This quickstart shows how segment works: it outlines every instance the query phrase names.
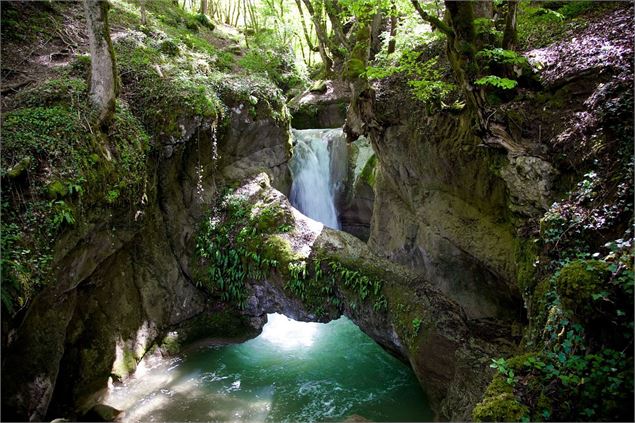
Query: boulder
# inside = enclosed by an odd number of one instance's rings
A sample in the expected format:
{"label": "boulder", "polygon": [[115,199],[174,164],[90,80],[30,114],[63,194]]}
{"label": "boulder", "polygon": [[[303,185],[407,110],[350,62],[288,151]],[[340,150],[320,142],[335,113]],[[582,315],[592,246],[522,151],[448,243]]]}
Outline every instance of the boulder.
{"label": "boulder", "polygon": [[292,117],[291,123],[293,128],[298,129],[329,128],[333,128],[342,127],[346,118],[347,107],[350,101],[351,94],[347,84],[344,81],[332,80],[326,81],[318,81],[310,88],[301,94],[292,99],[288,104]]}

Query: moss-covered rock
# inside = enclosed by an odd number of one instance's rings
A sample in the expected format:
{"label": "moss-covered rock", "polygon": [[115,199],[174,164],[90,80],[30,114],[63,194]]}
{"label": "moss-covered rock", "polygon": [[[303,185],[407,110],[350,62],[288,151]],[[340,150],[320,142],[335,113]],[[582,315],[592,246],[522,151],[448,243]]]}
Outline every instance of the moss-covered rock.
{"label": "moss-covered rock", "polygon": [[315,93],[324,94],[327,90],[327,85],[326,81],[322,80],[318,80],[313,83],[309,89],[310,92]]}
{"label": "moss-covered rock", "polygon": [[604,286],[610,273],[607,262],[596,260],[575,260],[565,265],[560,271],[556,279],[556,287],[563,308],[574,315],[573,316],[583,322],[589,322],[597,318],[601,310],[598,298],[602,297],[601,292],[606,289]]}
{"label": "moss-covered rock", "polygon": [[518,422],[524,417],[528,417],[529,411],[528,407],[518,401],[513,392],[512,386],[508,384],[502,376],[496,375],[487,389],[483,401],[475,406],[471,416],[475,421],[484,422]]}
{"label": "moss-covered rock", "polygon": [[180,52],[179,48],[177,44],[170,40],[164,40],[159,46],[159,50],[160,52],[169,56],[177,56]]}
{"label": "moss-covered rock", "polygon": [[15,165],[9,169],[8,168],[7,175],[11,178],[16,179],[22,176],[27,172],[33,161],[32,157],[28,156],[22,159]]}
{"label": "moss-covered rock", "polygon": [[46,189],[47,191],[47,195],[52,199],[56,199],[65,197],[68,193],[66,186],[59,180],[55,180],[48,185]]}

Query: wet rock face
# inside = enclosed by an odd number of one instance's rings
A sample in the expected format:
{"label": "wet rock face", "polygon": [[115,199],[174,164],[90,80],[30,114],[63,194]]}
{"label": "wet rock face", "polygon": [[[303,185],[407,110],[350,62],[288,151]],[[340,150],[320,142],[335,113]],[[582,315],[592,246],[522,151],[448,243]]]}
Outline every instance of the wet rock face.
{"label": "wet rock face", "polygon": [[86,413],[98,400],[112,372],[118,377],[124,377],[134,369],[146,350],[170,328],[202,312],[207,307],[205,295],[191,283],[188,268],[193,248],[193,236],[219,185],[264,170],[274,179],[279,190],[289,190],[289,173],[285,163],[289,157],[288,123],[283,112],[281,118],[262,118],[255,122],[243,110],[232,111],[230,130],[217,136],[211,124],[198,118],[182,123],[182,139],[160,139],[159,155],[148,178],[146,203],[133,210],[91,210],[86,224],[64,235],[57,243],[53,267],[56,271],[57,283],[44,291],[35,299],[9,348],[3,352],[2,391],[3,415],[10,420],[38,420]]}
{"label": "wet rock face", "polygon": [[377,159],[368,140],[363,136],[348,145],[348,172],[344,192],[340,197],[337,206],[342,230],[351,234],[364,241],[368,241],[370,234],[370,229],[375,198],[374,189],[376,166]]}
{"label": "wet rock face", "polygon": [[423,118],[416,113],[400,114],[401,106],[380,103],[376,106],[379,111],[404,120],[387,126],[379,138],[373,140],[378,160],[378,172],[375,185],[375,202],[369,245],[379,255],[409,266],[421,272],[437,287],[460,303],[470,318],[498,317],[503,318],[516,318],[510,311],[520,309],[519,294],[515,284],[514,232],[509,220],[506,183],[499,177],[490,173],[490,167],[500,153],[478,147],[479,141],[470,134],[468,122],[460,116],[445,115]]}

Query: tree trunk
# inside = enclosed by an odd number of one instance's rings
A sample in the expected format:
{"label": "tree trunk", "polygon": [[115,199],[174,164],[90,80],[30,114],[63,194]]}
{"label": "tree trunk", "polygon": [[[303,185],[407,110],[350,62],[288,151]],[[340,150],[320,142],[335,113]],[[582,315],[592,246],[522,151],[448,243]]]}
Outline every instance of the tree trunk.
{"label": "tree trunk", "polygon": [[91,57],[91,71],[90,98],[98,113],[98,121],[100,125],[107,123],[112,118],[115,108],[115,99],[119,90],[114,53],[109,32],[108,17],[109,2],[101,0],[84,0],[85,11],[89,36]]}
{"label": "tree trunk", "polygon": [[394,52],[396,47],[396,37],[398,21],[397,11],[395,1],[391,0],[390,23],[389,42],[387,50],[387,53],[390,54]]}
{"label": "tree trunk", "polygon": [[318,49],[324,65],[326,77],[331,77],[332,71],[333,63],[327,52],[328,40],[328,36],[326,32],[326,27],[317,14],[311,3],[311,0],[303,0],[304,3],[314,24],[318,40]]}
{"label": "tree trunk", "polygon": [[[337,0],[332,0],[325,3],[325,7],[326,13],[331,23],[332,28],[338,43],[347,51],[350,51],[350,48],[348,40],[345,35],[340,17],[341,11],[338,4]],[[341,56],[338,52],[337,48],[331,50],[334,55],[337,53]]]}
{"label": "tree trunk", "polygon": [[382,32],[386,29],[386,22],[384,19],[384,14],[380,8],[373,17],[371,21],[370,43],[369,60],[373,60],[378,52],[381,50],[381,36]]}
{"label": "tree trunk", "polygon": [[306,42],[310,52],[315,52],[319,51],[316,48],[313,44],[310,38],[310,35],[307,28],[306,23],[304,19],[304,15],[302,7],[301,0],[295,0],[298,9],[300,14],[300,20],[304,35]]}
{"label": "tree trunk", "polygon": [[208,9],[208,0],[201,0],[199,12],[201,14],[206,14]]}
{"label": "tree trunk", "polygon": [[140,0],[140,7],[141,19],[141,23],[142,25],[146,25],[147,23],[146,8],[145,6],[146,0]]}
{"label": "tree trunk", "polygon": [[260,31],[260,26],[258,20],[257,14],[255,10],[255,7],[251,0],[247,0],[247,4],[250,18],[250,24],[253,29],[255,34],[258,34]]}
{"label": "tree trunk", "polygon": [[508,11],[507,9],[506,21],[502,44],[502,48],[509,50],[514,50],[516,46],[517,42],[517,37],[516,24],[517,18],[518,0],[508,0],[507,3]]}

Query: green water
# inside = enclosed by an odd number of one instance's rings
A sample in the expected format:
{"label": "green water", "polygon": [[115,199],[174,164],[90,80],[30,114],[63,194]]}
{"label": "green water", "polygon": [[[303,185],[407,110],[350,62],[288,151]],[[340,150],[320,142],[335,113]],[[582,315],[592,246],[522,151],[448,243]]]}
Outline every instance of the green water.
{"label": "green water", "polygon": [[405,365],[384,351],[348,319],[344,318],[325,324],[295,322],[280,315],[269,315],[269,321],[260,336],[242,344],[203,348],[184,357],[156,363],[143,374],[122,385],[111,388],[107,403],[126,411],[125,421],[245,421],[286,422],[341,421],[356,414],[372,421],[429,421],[433,417],[423,393],[412,371]]}

